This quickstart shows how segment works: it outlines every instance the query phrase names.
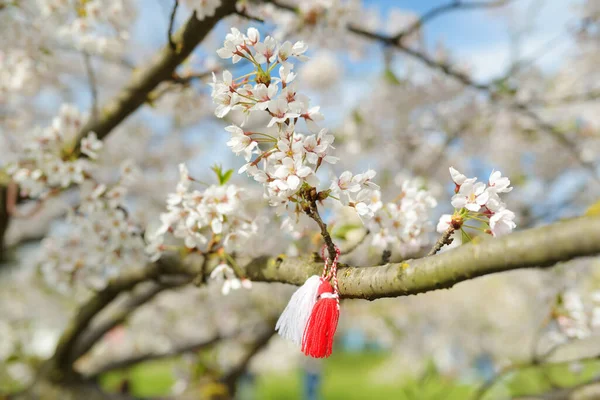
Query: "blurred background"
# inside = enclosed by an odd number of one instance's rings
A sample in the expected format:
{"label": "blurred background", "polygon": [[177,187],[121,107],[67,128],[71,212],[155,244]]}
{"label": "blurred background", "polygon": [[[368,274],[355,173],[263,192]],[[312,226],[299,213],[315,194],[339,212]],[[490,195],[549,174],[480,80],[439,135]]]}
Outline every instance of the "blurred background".
{"label": "blurred background", "polygon": [[[92,300],[102,297],[111,280],[143,269],[150,262],[142,236],[159,225],[167,194],[176,191],[179,163],[185,163],[196,181],[215,183],[214,164],[234,171],[230,182],[246,189],[248,210],[266,220],[255,241],[240,252],[240,261],[263,254],[295,257],[320,250],[319,229],[308,219],[291,232],[280,229],[281,221],[267,206],[258,184],[237,171],[245,163],[229,151],[225,126],[243,119],[237,112],[217,120],[209,83],[227,67],[238,77],[248,71],[216,56],[230,27],[253,28],[282,40],[307,42],[309,61],[296,64],[296,85],[326,117],[320,124],[334,134],[338,164],[319,171],[324,180],[344,170],[376,169],[384,203],[401,197],[409,184],[426,190],[437,200],[424,233],[382,248],[357,217],[342,208],[330,208],[324,215],[346,264],[366,267],[423,256],[439,236],[434,230],[440,216],[453,210],[449,200],[455,192],[448,167],[485,182],[494,169],[509,177],[515,189],[504,199],[516,216],[517,229],[525,229],[581,215],[598,215],[600,190],[600,2],[596,0],[396,0],[238,1],[237,13],[221,18],[171,77],[166,77],[124,118],[100,136],[105,144],[93,167],[94,180],[124,191],[112,191],[125,210],[119,217],[91,215],[77,207],[98,188],[74,179],[35,196],[35,188],[19,184],[17,171],[40,143],[36,138],[70,105],[73,127],[104,118],[107,104],[142,77],[168,43],[169,33],[186,26],[194,11],[211,7],[203,0],[0,0],[0,259],[0,398],[23,396],[70,335]],[[185,281],[146,281],[113,294],[73,345],[78,356],[69,361],[85,383],[54,385],[40,398],[323,399],[599,399],[600,349],[596,328],[600,323],[600,263],[592,256],[562,263],[551,269],[508,272],[461,283],[451,289],[392,299],[344,300],[333,355],[325,360],[310,359],[274,333],[274,324],[296,287],[286,284],[253,282],[250,291],[244,288],[222,295],[222,283],[210,278],[200,287]],[[114,218],[124,223],[132,236],[104,239],[89,221]],[[78,128],[63,139],[74,142]]]}

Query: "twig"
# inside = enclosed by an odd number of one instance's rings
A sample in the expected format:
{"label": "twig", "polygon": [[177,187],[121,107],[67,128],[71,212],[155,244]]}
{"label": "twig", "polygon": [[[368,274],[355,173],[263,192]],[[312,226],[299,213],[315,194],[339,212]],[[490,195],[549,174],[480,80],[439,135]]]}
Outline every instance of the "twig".
{"label": "twig", "polygon": [[305,211],[306,214],[317,223],[321,231],[321,235],[323,238],[328,249],[330,259],[333,260],[336,256],[336,247],[328,231],[327,226],[322,220],[317,207],[316,199],[309,199],[309,207]]}
{"label": "twig", "polygon": [[443,234],[438,240],[433,247],[426,256],[431,256],[436,254],[445,245],[450,245],[453,241],[452,235],[455,231],[455,230],[451,225]]}
{"label": "twig", "polygon": [[[451,130],[443,120],[441,129],[447,134],[444,141],[437,152],[424,167],[412,169],[417,172],[417,175],[428,176],[432,176],[437,167],[441,164],[440,160],[445,157],[445,154],[448,148],[453,145],[454,142],[458,140],[463,133],[474,123],[471,120],[464,122],[455,130]],[[412,160],[419,158],[417,153],[415,151],[415,157],[411,158],[411,164],[415,164]]]}
{"label": "twig", "polygon": [[264,21],[265,20],[256,16],[253,16],[247,13],[246,10],[241,10],[243,11],[237,10],[234,13],[239,16],[244,18],[262,23],[266,22]]}
{"label": "twig", "polygon": [[297,8],[291,5],[283,3],[277,0],[265,0],[264,3],[268,3],[272,4],[281,9],[296,13],[298,10]]}
{"label": "twig", "polygon": [[[214,69],[202,72],[183,74],[185,75],[180,75],[176,73],[173,74],[170,79],[173,82],[185,85],[189,83],[194,80],[200,80],[209,77],[214,73],[218,73],[226,68],[223,64],[219,66],[214,68]],[[228,67],[227,68],[230,71],[234,71],[242,66],[238,63]]]}
{"label": "twig", "polygon": [[260,335],[259,335],[243,358],[234,368],[227,372],[221,380],[227,387],[230,395],[233,395],[235,391],[235,385],[240,376],[246,371],[250,362],[256,354],[262,350],[269,342],[275,333],[274,324],[273,322],[271,329],[267,329]]}
{"label": "twig", "polygon": [[6,251],[5,234],[8,228],[10,222],[11,216],[9,211],[8,202],[8,187],[5,185],[0,185],[0,263],[4,261],[6,257]]}
{"label": "twig", "polygon": [[[406,46],[390,37],[367,31],[357,27],[350,26],[348,29],[354,33],[395,47],[404,53],[418,60],[433,69],[441,71],[446,75],[452,77],[467,86],[487,93],[492,101],[497,101],[498,97],[493,85],[475,82],[467,75],[453,68],[451,65],[441,61],[437,61],[420,51]],[[575,142],[568,138],[552,125],[544,121],[532,110],[524,104],[515,102],[509,105],[510,109],[532,120],[540,130],[549,134],[562,145],[571,153],[581,166],[585,167],[589,171],[596,182],[600,183],[600,178],[597,173],[595,166],[582,158]]]}
{"label": "twig", "polygon": [[455,11],[471,9],[494,8],[504,6],[513,0],[488,1],[486,2],[479,1],[475,2],[470,2],[458,0],[455,0],[451,2],[432,9],[423,14],[420,18],[408,27],[393,37],[394,41],[399,41],[403,38],[412,34],[419,30],[423,25],[439,16]]}
{"label": "twig", "polygon": [[509,374],[516,371],[529,368],[538,367],[544,368],[544,367],[568,364],[575,362],[587,362],[599,360],[600,354],[573,360],[557,361],[548,361],[549,357],[555,353],[558,348],[562,348],[566,345],[559,345],[554,347],[543,355],[544,356],[534,358],[529,362],[520,363],[509,365],[504,368],[500,371],[492,378],[479,387],[478,390],[474,393],[473,400],[478,400],[483,399],[487,392],[500,381]]}
{"label": "twig", "polygon": [[207,271],[208,267],[211,257],[214,253],[214,248],[216,244],[212,239],[210,244],[209,244],[207,252],[204,255],[198,274],[194,277],[193,284],[198,287],[205,283],[206,283],[207,277],[208,276]]}
{"label": "twig", "polygon": [[347,255],[351,253],[357,249],[366,239],[369,235],[370,231],[367,229],[362,237],[357,241],[346,248],[341,250],[341,254]]}
{"label": "twig", "polygon": [[600,183],[600,178],[598,177],[594,163],[588,161],[581,158],[581,155],[576,142],[573,141],[566,136],[554,126],[541,119],[537,114],[522,103],[514,103],[511,107],[519,113],[529,118],[542,130],[550,134],[554,139],[565,147],[579,163],[591,172],[593,177],[596,182]]}
{"label": "twig", "polygon": [[101,118],[96,122],[88,121],[77,134],[77,143],[74,149],[66,149],[74,154],[80,154],[80,141],[90,132],[96,132],[98,139],[103,139],[117,126],[147,101],[149,95],[159,84],[172,78],[174,72],[179,65],[184,62],[196,47],[208,34],[211,30],[221,19],[235,11],[235,0],[223,0],[221,6],[215,11],[215,15],[199,21],[194,14],[187,21],[173,36],[173,40],[176,44],[178,51],[174,52],[169,45],[162,49],[148,66],[132,76],[131,81],[110,101],[102,109]]}
{"label": "twig", "polygon": [[92,103],[92,121],[97,121],[99,115],[98,108],[98,92],[97,83],[94,70],[91,61],[90,55],[83,51],[83,58],[89,85]]}
{"label": "twig", "polygon": [[37,214],[42,208],[43,203],[47,198],[35,200],[35,205],[29,212],[25,213],[21,212],[18,208],[17,205],[19,201],[18,185],[12,180],[7,184],[7,192],[6,207],[7,211],[11,217],[20,218],[29,218]]}
{"label": "twig", "polygon": [[177,47],[177,46],[173,39],[172,34],[174,28],[174,24],[177,10],[179,5],[179,0],[174,0],[174,2],[172,10],[170,15],[168,31],[168,41],[170,48],[174,51],[176,51]]}
{"label": "twig", "polygon": [[547,107],[554,106],[592,101],[600,99],[600,90],[593,90],[586,93],[580,93],[567,95],[563,97],[553,99],[541,100],[533,100],[533,104]]}
{"label": "twig", "polygon": [[[550,391],[545,393],[535,395],[531,395],[520,397],[515,397],[514,400],[558,400],[573,399],[572,395],[576,392],[588,386],[600,383],[600,376],[595,376],[591,379],[571,387],[565,388],[554,388]],[[592,397],[584,397],[590,399]]]}
{"label": "twig", "polygon": [[[495,90],[492,84],[487,84],[475,82],[467,75],[455,69],[451,65],[444,62],[435,60],[419,50],[404,45],[400,39],[404,36],[413,32],[426,22],[443,13],[460,8],[493,7],[503,6],[510,1],[501,1],[485,3],[480,2],[474,3],[465,3],[459,0],[429,11],[414,24],[396,35],[392,36],[387,36],[365,30],[355,26],[347,26],[349,31],[356,34],[396,48],[402,52],[418,60],[434,70],[438,70],[467,86],[482,91],[487,92],[491,99],[495,100]],[[545,122],[536,114],[523,104],[513,103],[511,108],[533,120],[539,128],[552,136],[570,151],[578,162],[592,173],[594,180],[600,182],[594,165],[582,159],[575,143],[557,131],[555,127]],[[284,9],[295,12],[296,9],[276,1],[266,1]]]}
{"label": "twig", "polygon": [[212,73],[217,72],[214,70],[210,70],[212,71],[200,72],[202,73],[188,74],[183,76],[176,74],[175,74],[171,77],[171,81],[172,81],[179,84],[184,84],[182,85],[188,84],[192,81],[198,79],[203,79],[208,77],[212,75]]}

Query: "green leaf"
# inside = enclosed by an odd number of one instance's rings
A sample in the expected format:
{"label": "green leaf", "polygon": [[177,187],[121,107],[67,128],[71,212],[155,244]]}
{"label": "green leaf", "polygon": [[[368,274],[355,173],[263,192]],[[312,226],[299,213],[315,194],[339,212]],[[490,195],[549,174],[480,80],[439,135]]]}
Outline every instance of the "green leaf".
{"label": "green leaf", "polygon": [[233,174],[233,170],[231,169],[224,171],[223,170],[221,165],[216,164],[211,167],[211,168],[215,173],[217,176],[218,181],[221,186],[226,184],[229,180]]}
{"label": "green leaf", "polygon": [[223,185],[227,183],[231,177],[233,172],[233,169],[228,169],[223,175],[221,181],[220,179],[220,184]]}

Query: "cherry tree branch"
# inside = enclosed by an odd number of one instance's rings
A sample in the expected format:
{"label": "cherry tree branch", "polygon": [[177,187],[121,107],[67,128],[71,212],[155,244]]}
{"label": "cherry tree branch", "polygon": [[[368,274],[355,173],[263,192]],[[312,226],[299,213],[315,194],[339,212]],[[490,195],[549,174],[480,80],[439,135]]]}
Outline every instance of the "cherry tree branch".
{"label": "cherry tree branch", "polygon": [[399,41],[408,36],[418,31],[424,25],[428,22],[440,16],[456,11],[474,9],[496,8],[501,7],[513,0],[485,1],[469,1],[455,0],[439,6],[428,11],[412,24],[397,34],[392,38],[396,41]]}
{"label": "cherry tree branch", "polygon": [[317,223],[321,231],[321,235],[324,240],[328,250],[330,260],[334,260],[336,257],[336,247],[334,243],[328,230],[327,225],[323,221],[319,213],[317,205],[316,200],[313,199],[309,201],[308,207],[304,210],[306,214]]}
{"label": "cherry tree branch", "polygon": [[89,330],[84,333],[71,350],[70,362],[74,362],[89,351],[107,332],[126,321],[129,316],[142,305],[150,301],[157,295],[165,290],[176,288],[184,285],[190,282],[192,278],[186,277],[186,279],[170,283],[153,283],[151,287],[141,291],[141,293],[134,294],[116,311],[99,323],[91,326]]}
{"label": "cherry tree branch", "polygon": [[[370,300],[386,297],[394,297],[418,294],[439,289],[449,288],[460,282],[489,274],[523,268],[550,267],[557,263],[579,257],[596,255],[600,253],[600,217],[579,218],[518,232],[499,238],[488,237],[483,239],[477,238],[471,242],[449,251],[424,258],[374,267],[356,267],[340,264],[338,268],[338,277],[341,298],[360,298]],[[310,275],[318,274],[322,267],[321,261],[304,258],[287,259],[268,257],[260,257],[250,262],[245,268],[246,277],[254,281],[290,283],[301,286]]]}
{"label": "cherry tree branch", "polygon": [[98,91],[97,82],[94,69],[92,63],[91,58],[89,54],[85,52],[82,53],[83,61],[87,76],[90,89],[90,93],[92,102],[92,121],[97,120],[99,115],[98,108]]}
{"label": "cherry tree branch", "polygon": [[9,190],[8,185],[0,185],[0,262],[4,261],[6,257],[6,251],[5,234],[8,228],[10,221],[9,194]]}
{"label": "cherry tree branch", "polygon": [[275,334],[274,325],[275,325],[273,320],[273,324],[270,324],[270,328],[263,331],[252,344],[240,362],[236,366],[226,373],[224,377],[220,380],[227,386],[230,395],[235,394],[235,387],[238,380],[247,369],[249,364],[255,355],[257,354],[266,347],[270,340]]}
{"label": "cherry tree branch", "polygon": [[170,16],[169,20],[168,33],[168,42],[172,50],[175,51],[177,48],[177,46],[173,39],[173,34],[172,34],[174,27],[175,19],[177,11],[179,4],[179,0],[174,0],[174,2]]}
{"label": "cherry tree branch", "polygon": [[563,97],[547,99],[533,100],[532,103],[537,106],[551,107],[556,106],[571,105],[569,104],[583,103],[600,99],[600,90],[593,90],[583,93],[578,93],[567,95]]}
{"label": "cherry tree branch", "polygon": [[[549,267],[575,258],[600,254],[600,217],[582,217],[514,233],[500,238],[476,238],[471,242],[446,252],[423,258],[373,267],[354,267],[339,263],[338,270],[340,297],[373,300],[380,298],[412,295],[451,287],[458,283],[481,276],[510,270],[526,268]],[[163,274],[177,274],[195,278],[199,273],[208,276],[217,262],[208,262],[203,269],[204,261],[184,263],[174,255],[173,257],[164,257],[144,270],[117,277],[85,304],[76,315],[60,339],[51,365],[61,374],[72,373],[73,347],[89,326],[93,318],[122,292],[130,290],[140,282],[156,279]],[[301,285],[312,275],[319,275],[322,268],[322,261],[311,258],[284,258],[264,256],[253,259],[243,267],[245,276],[254,281],[263,282],[278,282]]]}
{"label": "cherry tree branch", "polygon": [[[347,27],[348,31],[363,37],[391,46],[431,68],[457,80],[466,86],[486,93],[493,102],[503,102],[507,100],[502,96],[498,96],[494,83],[480,83],[473,80],[469,76],[443,61],[436,60],[425,53],[403,43],[401,39],[414,32],[435,17],[451,11],[468,8],[485,8],[505,6],[510,1],[478,2],[465,2],[458,0],[428,11],[412,25],[405,30],[393,36],[389,36],[370,31],[351,25]],[[566,136],[553,125],[546,122],[535,112],[525,104],[517,102],[511,102],[508,107],[513,111],[533,121],[540,130],[550,135],[560,144],[567,149],[578,163],[589,171],[594,180],[600,183],[600,179],[594,164],[582,158],[576,142]],[[295,8],[287,6],[278,1],[267,1],[283,9],[297,13]]]}
{"label": "cherry tree branch", "polygon": [[[535,368],[542,368],[561,365],[567,365],[574,362],[584,362],[596,361],[600,359],[600,353],[582,358],[556,361],[554,360],[550,360],[546,357],[542,359],[536,358],[529,362],[517,363],[508,366],[504,368],[491,379],[479,387],[477,391],[473,395],[472,400],[479,400],[484,399],[489,390],[510,374],[526,369]],[[563,388],[562,390],[571,392],[589,384],[598,381],[600,378],[596,376],[589,381],[583,383],[569,388]],[[568,397],[552,397],[550,398],[562,399]]]}
{"label": "cherry tree branch", "polygon": [[204,339],[197,342],[182,344],[166,352],[156,353],[155,352],[142,354],[136,356],[112,361],[99,367],[85,377],[89,379],[94,380],[101,375],[108,372],[129,367],[143,362],[173,357],[183,354],[200,351],[208,348],[214,345],[223,339],[221,336],[215,336],[209,339]]}
{"label": "cherry tree branch", "polygon": [[80,308],[59,339],[55,352],[45,367],[50,379],[59,380],[66,378],[75,374],[73,368],[73,351],[79,339],[84,333],[93,319],[121,293],[130,290],[140,283],[145,281],[157,279],[163,274],[190,273],[185,264],[165,257],[144,269],[136,270],[120,276],[110,281],[105,288],[94,295]]}
{"label": "cherry tree branch", "polygon": [[[557,400],[572,399],[574,394],[579,391],[589,386],[600,383],[600,376],[596,376],[586,381],[571,387],[565,388],[555,388],[548,392],[536,395],[531,395],[520,397],[515,397],[514,400]],[[589,399],[591,397],[583,397]]]}
{"label": "cherry tree branch", "polygon": [[206,72],[195,73],[183,75],[175,74],[169,79],[173,82],[184,85],[191,83],[194,80],[200,80],[211,76],[211,74],[217,71],[204,71]]}
{"label": "cherry tree branch", "polygon": [[73,151],[79,154],[79,142],[91,132],[95,132],[99,139],[106,137],[111,131],[147,101],[149,94],[162,82],[171,80],[176,68],[183,62],[221,19],[235,12],[235,0],[224,0],[220,7],[216,9],[215,15],[199,21],[194,12],[184,25],[173,36],[172,41],[176,45],[174,50],[168,43],[145,69],[133,73],[131,81],[110,101],[100,110],[100,117],[97,121],[89,120],[77,135]]}
{"label": "cherry tree branch", "polygon": [[[467,86],[477,90],[485,92],[493,102],[501,102],[506,100],[503,96],[499,96],[493,84],[480,83],[473,80],[466,74],[456,69],[446,62],[435,60],[425,53],[416,49],[407,46],[391,37],[382,35],[364,30],[358,27],[350,26],[347,28],[354,33],[380,42],[387,45],[393,46],[405,54],[421,62],[432,69],[440,71]],[[596,169],[593,163],[583,159],[576,143],[565,135],[559,129],[543,120],[538,114],[525,104],[517,102],[509,103],[509,108],[518,114],[524,116],[533,121],[540,130],[550,135],[560,144],[567,149],[579,164],[588,170],[596,181],[600,182]]]}
{"label": "cherry tree branch", "polygon": [[[80,142],[91,132],[95,132],[99,139],[103,139],[116,127],[146,102],[151,92],[162,82],[172,80],[176,69],[192,52],[220,20],[236,11],[235,4],[237,0],[223,0],[222,4],[215,10],[215,15],[199,21],[194,12],[180,30],[173,36],[171,41],[175,44],[175,49],[169,44],[163,48],[144,70],[133,70],[131,81],[110,101],[97,111],[94,105],[93,116],[78,133],[70,148],[64,151],[80,154]],[[4,202],[0,200],[0,261],[5,257],[4,246],[4,235],[9,223],[10,216],[4,212]],[[95,79],[88,68],[89,81],[93,88]],[[4,196],[6,189],[4,184],[0,184],[0,198]],[[86,68],[89,60],[85,58]],[[93,91],[92,96],[97,97]]]}

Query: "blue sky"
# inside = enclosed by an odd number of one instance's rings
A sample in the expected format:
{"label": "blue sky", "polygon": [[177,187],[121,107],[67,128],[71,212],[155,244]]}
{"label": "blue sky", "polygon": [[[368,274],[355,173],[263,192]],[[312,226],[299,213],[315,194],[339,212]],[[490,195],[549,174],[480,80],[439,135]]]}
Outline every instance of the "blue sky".
{"label": "blue sky", "polygon": [[[494,9],[463,10],[446,14],[427,23],[424,29],[426,44],[432,49],[440,39],[449,49],[456,59],[469,62],[473,66],[476,77],[482,80],[490,79],[504,72],[510,61],[511,45],[511,34],[529,28],[522,36],[520,52],[523,57],[545,48],[550,48],[540,60],[540,65],[546,69],[550,69],[568,52],[571,42],[564,36],[559,40],[553,40],[564,32],[567,25],[574,22],[574,8],[581,0],[512,0],[511,13],[506,13],[506,8]],[[147,44],[148,55],[164,42],[172,0],[141,0],[141,22],[135,28],[134,36]],[[379,11],[382,19],[394,9],[405,10],[420,15],[451,0],[363,0],[363,4],[367,8]],[[348,72],[362,74],[380,71],[381,63],[371,59],[350,68]],[[179,11],[177,21],[182,21],[187,17],[186,12]],[[466,0],[470,1],[493,1],[491,0]],[[147,54],[142,50],[141,58]]]}
{"label": "blue sky", "polygon": [[[502,73],[510,63],[511,39],[515,32],[522,32],[520,50],[521,57],[534,54],[542,49],[550,49],[540,60],[539,64],[542,68],[551,70],[558,60],[566,54],[571,47],[571,41],[565,37],[566,27],[574,22],[574,10],[579,1],[575,0],[513,0],[511,7],[512,12],[485,9],[451,12],[429,22],[424,29],[426,43],[432,49],[440,39],[449,49],[456,59],[465,60],[474,67],[475,76],[482,80],[490,79]],[[420,15],[443,4],[447,4],[449,0],[367,0],[362,3],[369,8],[379,9],[382,16],[397,8],[410,11]]]}
{"label": "blue sky", "polygon": [[[514,0],[510,13],[486,10],[472,10],[449,13],[427,23],[424,29],[424,35],[427,46],[432,50],[440,39],[449,49],[455,60],[466,61],[472,66],[475,78],[481,81],[492,79],[502,74],[510,64],[511,44],[511,34],[527,27],[522,36],[520,52],[524,57],[546,48],[539,64],[549,72],[557,65],[556,61],[567,54],[573,45],[564,33],[567,25],[574,22],[574,10],[577,0]],[[382,73],[382,53],[375,49],[367,58],[359,62],[345,66],[346,82],[341,89],[338,103],[334,109],[324,108],[327,118],[326,126],[335,126],[343,116],[342,110],[351,110],[362,92],[369,90],[371,79]],[[137,41],[142,43],[135,58],[136,63],[142,62],[166,42],[166,33],[172,0],[140,0],[144,5],[141,11],[140,19],[133,34]],[[362,2],[366,8],[378,10],[383,20],[395,8],[420,15],[433,8],[446,4],[451,0],[366,0]],[[154,127],[166,132],[171,128],[168,119],[154,115],[150,117],[151,110],[145,110],[144,114],[152,119]],[[187,10],[181,9],[176,20],[180,23],[189,16]],[[205,48],[209,51],[217,48],[220,43],[211,43]],[[212,155],[227,153],[223,143],[223,151],[214,151]],[[321,104],[315,93],[314,104]],[[192,128],[204,131],[207,126]],[[402,59],[398,59],[398,67],[400,71]],[[558,36],[562,36],[561,40],[554,40]],[[470,1],[491,1],[487,0],[465,0]],[[209,128],[218,130],[217,126]]]}

